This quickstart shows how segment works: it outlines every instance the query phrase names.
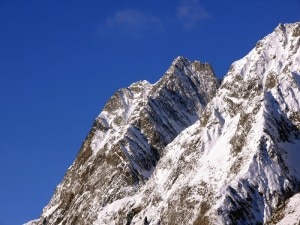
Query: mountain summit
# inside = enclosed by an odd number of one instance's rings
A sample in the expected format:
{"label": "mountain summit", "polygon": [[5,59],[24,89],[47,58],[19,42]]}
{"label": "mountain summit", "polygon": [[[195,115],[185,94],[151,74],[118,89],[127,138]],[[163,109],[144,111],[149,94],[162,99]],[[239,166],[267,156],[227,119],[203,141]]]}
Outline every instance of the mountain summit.
{"label": "mountain summit", "polygon": [[155,225],[180,224],[298,224],[300,220],[299,206],[300,167],[300,22],[292,24],[281,24],[270,34],[258,42],[253,50],[241,60],[234,62],[220,85],[210,65],[196,61],[192,62],[182,57],[177,57],[162,78],[155,85],[142,81],[133,84],[129,87],[118,91],[113,95],[97,118],[76,159],[57,188],[52,198],[39,219],[28,223],[32,225],[37,224],[147,224]]}

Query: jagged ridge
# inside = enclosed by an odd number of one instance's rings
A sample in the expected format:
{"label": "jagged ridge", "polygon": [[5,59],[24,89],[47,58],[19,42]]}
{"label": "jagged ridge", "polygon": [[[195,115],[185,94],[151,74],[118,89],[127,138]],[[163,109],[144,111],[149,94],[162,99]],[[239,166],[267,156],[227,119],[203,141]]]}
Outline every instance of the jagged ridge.
{"label": "jagged ridge", "polygon": [[130,87],[117,91],[106,104],[103,110],[97,118],[75,161],[66,174],[62,182],[57,188],[54,195],[49,204],[45,208],[41,217],[40,221],[49,224],[79,224],[90,224],[96,219],[97,211],[115,201],[135,194],[151,175],[166,145],[172,141],[181,131],[195,122],[207,103],[212,99],[216,92],[219,82],[215,76],[210,65],[196,61],[192,62],[182,57],[177,57],[165,74],[157,83],[152,85],[145,81],[134,83]]}
{"label": "jagged ridge", "polygon": [[[274,32],[262,39],[248,55],[233,64],[217,92],[218,82],[209,65],[190,61],[181,57],[177,58],[161,80],[153,85],[143,82],[136,83],[128,88],[118,91],[109,101],[97,119],[75,162],[68,171],[63,181],[58,187],[52,199],[39,220],[30,224],[64,224],[264,224],[284,223],[284,218],[296,222],[300,215],[296,213],[287,216],[288,209],[300,203],[296,194],[299,190],[300,172],[299,164],[300,134],[300,23],[279,25]],[[286,203],[292,195],[290,203]]]}
{"label": "jagged ridge", "polygon": [[[166,147],[164,157],[160,159],[152,177],[138,194],[130,198],[123,199],[110,206],[99,211],[98,219],[95,224],[107,224],[113,221],[121,224],[126,222],[129,214],[132,218],[131,224],[145,224],[145,220],[152,224],[261,224],[267,221],[275,210],[288,198],[299,191],[299,151],[299,102],[300,96],[299,89],[299,36],[295,37],[295,30],[299,29],[299,23],[293,24],[281,25],[271,34],[258,43],[257,47],[243,59],[233,64],[231,69],[225,78],[216,96],[207,106],[196,123],[184,131]],[[112,212],[111,208],[115,208],[116,213]],[[286,38],[282,45],[282,37]]]}

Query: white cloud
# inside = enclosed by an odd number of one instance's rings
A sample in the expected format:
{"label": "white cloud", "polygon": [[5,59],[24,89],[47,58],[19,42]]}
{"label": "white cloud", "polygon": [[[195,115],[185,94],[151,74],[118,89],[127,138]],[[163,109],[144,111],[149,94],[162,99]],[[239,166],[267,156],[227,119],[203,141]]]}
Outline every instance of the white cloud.
{"label": "white cloud", "polygon": [[207,19],[211,17],[202,4],[197,0],[183,0],[181,4],[177,9],[177,18],[182,22],[185,29],[188,29],[193,28],[201,21],[205,19]]}
{"label": "white cloud", "polygon": [[199,22],[210,17],[209,13],[205,10],[202,4],[197,0],[181,0],[181,4],[177,7],[175,11],[162,15],[157,16],[151,13],[136,9],[129,9],[119,10],[107,17],[99,28],[99,34],[104,36],[114,34],[116,33],[130,37],[139,37],[151,34],[159,33],[168,29],[172,29],[173,25],[180,23],[184,29],[189,29],[197,27]]}
{"label": "white cloud", "polygon": [[138,10],[130,9],[126,9],[128,10],[121,10],[116,12],[111,16],[106,19],[106,23],[105,25],[107,29],[115,31],[120,31],[125,32],[129,34],[136,35],[140,33],[140,32],[158,30],[162,29],[163,26],[161,21],[160,18],[154,16],[143,12]]}

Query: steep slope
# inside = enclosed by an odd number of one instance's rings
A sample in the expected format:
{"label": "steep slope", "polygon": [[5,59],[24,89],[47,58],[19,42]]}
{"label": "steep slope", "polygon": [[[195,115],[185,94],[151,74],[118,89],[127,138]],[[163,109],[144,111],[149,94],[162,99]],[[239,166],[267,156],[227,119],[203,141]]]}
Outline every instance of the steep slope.
{"label": "steep slope", "polygon": [[218,83],[209,65],[189,61],[181,57],[177,58],[161,80],[153,85],[146,82],[139,82],[117,92],[110,100],[95,121],[93,128],[83,145],[78,157],[68,171],[63,181],[58,187],[50,203],[46,206],[40,219],[29,224],[149,224],[153,225],[182,224],[299,224],[299,214],[296,208],[299,204],[300,168],[300,22],[292,24],[281,24],[270,34],[257,43],[256,47],[240,60],[233,63],[217,92]]}
{"label": "steep slope", "polygon": [[267,225],[275,224],[280,225],[298,225],[300,221],[300,212],[299,208],[300,198],[300,193],[298,193],[286,200],[286,202],[276,209],[276,210],[272,216],[268,221],[266,224]]}
{"label": "steep slope", "polygon": [[32,222],[31,224],[90,224],[97,219],[97,215],[99,210],[121,199],[135,194],[151,175],[167,144],[171,142],[180,132],[196,121],[206,105],[214,96],[219,84],[209,64],[197,62],[192,62],[182,57],[177,57],[165,74],[157,83],[152,85],[145,81],[134,83],[130,87],[117,91],[111,98],[95,121],[92,129],[85,141],[74,163],[68,170],[61,184],[59,184],[50,202],[44,209],[40,219]]}
{"label": "steep slope", "polygon": [[[200,116],[200,120],[182,132],[165,148],[153,174],[149,180],[135,196],[124,198],[102,207],[98,212],[98,218],[94,224],[222,224],[262,224],[268,221],[291,196],[292,207],[300,203],[295,194],[299,191],[300,179],[300,140],[300,39],[300,23],[279,25],[274,32],[262,39],[250,53],[242,59],[234,63],[225,78],[215,97],[207,106]],[[300,223],[296,219],[293,223]],[[293,217],[286,215],[288,219]],[[294,218],[298,218],[296,213]]]}

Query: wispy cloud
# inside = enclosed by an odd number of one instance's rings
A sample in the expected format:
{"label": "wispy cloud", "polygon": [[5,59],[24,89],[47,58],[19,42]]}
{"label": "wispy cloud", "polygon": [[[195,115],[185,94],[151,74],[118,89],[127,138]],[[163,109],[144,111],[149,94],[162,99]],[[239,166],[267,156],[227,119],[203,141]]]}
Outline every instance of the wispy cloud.
{"label": "wispy cloud", "polygon": [[100,35],[107,36],[118,34],[129,37],[143,37],[146,35],[154,35],[173,28],[175,23],[178,29],[178,22],[183,29],[189,29],[196,28],[201,20],[207,19],[211,17],[199,0],[181,0],[180,4],[172,11],[168,13],[155,15],[151,12],[147,12],[137,9],[125,9],[116,11],[107,17],[99,27]]}
{"label": "wispy cloud", "polygon": [[105,27],[107,30],[114,31],[120,31],[129,35],[137,36],[146,31],[157,31],[162,29],[163,27],[163,23],[161,19],[157,17],[138,10],[132,9],[127,9],[125,10],[121,10],[116,12],[112,15],[107,18],[105,22]]}
{"label": "wispy cloud", "polygon": [[177,18],[183,23],[183,27],[186,29],[190,29],[196,27],[201,20],[207,19],[211,17],[202,4],[197,0],[183,0],[181,4],[177,9]]}

